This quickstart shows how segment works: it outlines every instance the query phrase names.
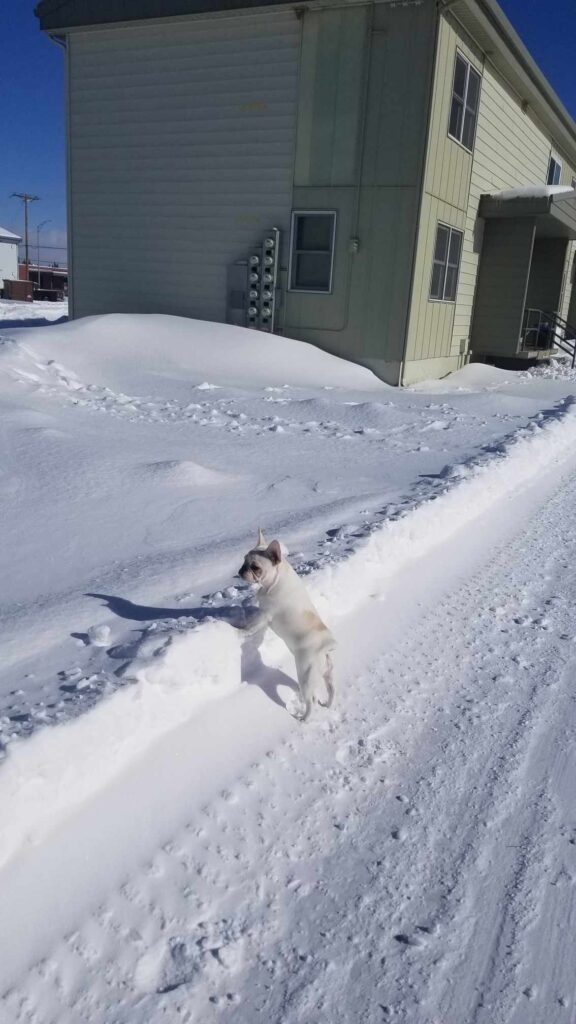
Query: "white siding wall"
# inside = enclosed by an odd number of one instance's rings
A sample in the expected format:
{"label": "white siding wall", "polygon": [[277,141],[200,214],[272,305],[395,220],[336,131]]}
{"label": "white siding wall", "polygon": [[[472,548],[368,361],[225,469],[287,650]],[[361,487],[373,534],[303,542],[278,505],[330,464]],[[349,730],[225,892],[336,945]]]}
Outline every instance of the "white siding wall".
{"label": "white siding wall", "polygon": [[18,244],[7,240],[0,239],[0,288],[2,288],[2,283],[4,279],[16,280],[18,277]]}
{"label": "white siding wall", "polygon": [[288,229],[292,195],[300,47],[300,23],[293,11],[187,20],[73,33],[69,36],[70,208],[73,262],[73,316],[106,311],[157,311],[217,320],[225,319],[226,266],[240,257],[273,225]]}

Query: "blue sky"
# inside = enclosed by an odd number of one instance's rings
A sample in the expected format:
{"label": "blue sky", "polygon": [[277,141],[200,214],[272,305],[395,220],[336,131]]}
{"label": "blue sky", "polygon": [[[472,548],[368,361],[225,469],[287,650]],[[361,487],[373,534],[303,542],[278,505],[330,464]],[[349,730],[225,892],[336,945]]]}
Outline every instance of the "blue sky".
{"label": "blue sky", "polygon": [[[41,33],[33,11],[34,3],[29,0],[8,0],[2,7],[2,25],[0,33],[0,67],[2,104],[0,110],[0,121],[2,132],[2,154],[0,160],[0,225],[19,234],[23,233],[23,203],[9,197],[12,191],[41,195],[41,200],[30,205],[31,239],[34,243],[30,259],[36,260],[36,225],[47,218],[51,221],[42,229],[41,238],[45,243],[55,246],[65,244],[66,224],[64,129],[64,56],[59,47]],[[42,248],[40,258],[65,262],[66,250]]]}
{"label": "blue sky", "polygon": [[[13,190],[41,195],[41,201],[30,205],[30,221],[34,245],[36,240],[35,225],[44,220],[50,221],[42,230],[41,237],[46,247],[41,250],[42,259],[64,260],[64,250],[46,246],[61,246],[65,243],[66,223],[64,131],[64,55],[57,46],[41,34],[33,10],[33,0],[9,0],[3,6],[0,39],[2,154],[0,161],[0,225],[19,233],[23,230],[22,204],[8,197]],[[555,0],[553,8],[541,0],[500,0],[501,6],[572,115],[576,119],[576,75],[574,71],[574,41],[576,37],[576,3],[572,0]]]}
{"label": "blue sky", "polygon": [[576,40],[576,0],[554,0],[554,3],[546,3],[542,0],[499,0],[500,5],[543,72],[572,116],[576,120],[576,75],[574,71],[574,44]]}

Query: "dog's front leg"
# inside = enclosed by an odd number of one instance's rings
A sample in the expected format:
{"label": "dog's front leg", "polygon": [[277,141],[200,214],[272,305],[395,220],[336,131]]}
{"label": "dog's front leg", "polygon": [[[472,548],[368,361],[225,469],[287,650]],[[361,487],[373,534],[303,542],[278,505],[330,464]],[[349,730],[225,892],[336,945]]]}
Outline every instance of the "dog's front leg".
{"label": "dog's front leg", "polygon": [[302,712],[297,716],[301,722],[306,722],[310,716],[312,708],[312,704],[318,683],[316,666],[313,661],[311,662],[309,657],[302,657],[297,655],[295,659],[301,701],[303,706]]}
{"label": "dog's front leg", "polygon": [[263,631],[268,627],[270,620],[270,616],[266,612],[259,610],[249,622],[239,627],[246,636],[252,636]]}

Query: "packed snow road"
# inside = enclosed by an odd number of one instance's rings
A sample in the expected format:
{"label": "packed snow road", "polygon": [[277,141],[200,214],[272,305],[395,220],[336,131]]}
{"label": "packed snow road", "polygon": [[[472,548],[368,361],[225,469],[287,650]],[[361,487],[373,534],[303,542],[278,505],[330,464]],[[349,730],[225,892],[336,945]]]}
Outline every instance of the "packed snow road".
{"label": "packed snow road", "polygon": [[[12,986],[4,999],[2,1023],[53,1024],[142,1024],[157,1020],[351,1024],[560,1024],[575,1018],[572,945],[576,867],[575,640],[576,572],[576,458],[570,455],[510,494],[389,580],[388,589],[344,618],[339,628],[341,693],[334,713],[318,713],[307,728],[295,723],[275,701],[276,685],[290,686],[280,671],[266,672],[253,651],[250,678],[259,684],[182,727],[76,814],[3,871],[2,982]],[[37,964],[25,971],[32,948]]]}

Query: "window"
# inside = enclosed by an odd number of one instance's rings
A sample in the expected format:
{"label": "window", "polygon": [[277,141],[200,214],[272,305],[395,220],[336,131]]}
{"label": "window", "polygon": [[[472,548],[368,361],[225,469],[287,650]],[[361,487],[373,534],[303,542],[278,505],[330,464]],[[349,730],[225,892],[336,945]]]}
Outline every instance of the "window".
{"label": "window", "polygon": [[336,218],[336,212],[293,212],[292,221],[289,290],[322,293],[330,293],[332,289],[332,280]]}
{"label": "window", "polygon": [[430,293],[431,299],[455,302],[463,237],[463,232],[442,224],[438,224],[436,237]]}
{"label": "window", "polygon": [[562,163],[551,155],[548,168],[547,183],[549,185],[555,185],[559,184],[562,170]]}
{"label": "window", "polygon": [[481,76],[461,54],[456,54],[448,134],[470,151],[473,150],[477,118],[478,114]]}

